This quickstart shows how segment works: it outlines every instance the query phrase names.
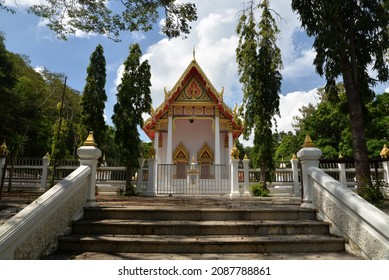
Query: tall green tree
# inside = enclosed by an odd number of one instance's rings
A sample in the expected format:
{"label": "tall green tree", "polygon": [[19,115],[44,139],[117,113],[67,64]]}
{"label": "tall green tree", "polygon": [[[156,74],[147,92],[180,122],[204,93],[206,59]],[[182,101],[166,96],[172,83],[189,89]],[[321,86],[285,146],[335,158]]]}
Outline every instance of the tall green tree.
{"label": "tall green tree", "polygon": [[141,62],[142,53],[139,44],[134,44],[130,46],[130,52],[128,57],[124,63],[124,72],[120,84],[117,89],[117,102],[114,106],[114,113],[112,117],[113,122],[116,128],[115,137],[115,141],[119,147],[123,164],[127,167],[126,185],[129,186],[131,178],[131,171],[138,169],[139,165],[138,158],[142,157],[141,150],[142,152],[141,142],[138,131],[138,127],[143,125],[143,121],[142,114],[150,112],[152,102],[150,92],[151,83],[150,80],[151,76],[150,67],[147,60]]}
{"label": "tall green tree", "polygon": [[5,135],[9,134],[9,127],[10,123],[13,118],[12,113],[12,104],[15,104],[16,97],[14,95],[11,91],[15,85],[17,81],[13,62],[8,51],[7,51],[4,43],[5,39],[4,35],[0,31],[0,113],[0,137],[5,137]]}
{"label": "tall green tree", "polygon": [[[281,53],[276,44],[277,36],[279,32],[275,20],[272,15],[268,0],[262,0],[258,5],[254,5],[254,1],[250,1],[247,9],[243,10],[236,29],[239,38],[239,42],[236,51],[238,67],[238,71],[243,90],[243,101],[241,109],[244,114],[245,128],[244,135],[246,138],[254,131],[253,149],[252,154],[255,157],[251,159],[255,166],[260,167],[261,171],[261,181],[271,180],[270,175],[275,168],[273,157],[274,151],[274,139],[272,135],[272,129],[275,115],[279,115],[279,95],[282,76],[280,72],[282,65]],[[262,12],[261,19],[258,24],[255,18],[255,13],[259,8]]]}
{"label": "tall green tree", "polygon": [[[79,30],[89,33],[91,32],[106,35],[115,41],[119,41],[120,31],[150,31],[160,18],[160,12],[165,16],[162,32],[170,38],[177,37],[182,33],[187,35],[190,31],[189,23],[197,20],[197,11],[196,6],[192,3],[179,3],[175,0],[123,0],[119,1],[111,0],[74,0],[70,1],[56,0],[47,0],[31,6],[28,11],[40,17],[46,19],[48,27],[56,33],[61,39],[66,39],[68,35],[74,34]],[[4,0],[0,0],[0,11],[4,10],[12,13],[16,12],[11,7],[7,6]]]}
{"label": "tall green tree", "polygon": [[[346,0],[342,1],[334,0],[292,0],[292,9],[298,13],[303,27],[309,36],[315,37],[314,46],[317,53],[314,63],[319,74],[327,78],[327,91],[336,92],[335,82],[338,77],[342,77],[344,82],[350,117],[350,123],[355,162],[358,191],[362,196],[367,192],[367,186],[371,185],[365,131],[365,125],[364,104],[372,99],[373,93],[370,87],[378,81],[388,81],[389,73],[387,65],[387,53],[389,46],[388,26],[389,22],[389,12],[383,5],[383,1],[377,0]],[[375,78],[369,75],[369,71],[371,65],[377,74]]]}
{"label": "tall green tree", "polygon": [[81,118],[82,139],[85,139],[89,131],[93,131],[95,142],[101,147],[103,148],[106,137],[106,125],[104,117],[105,102],[107,101],[107,96],[105,91],[106,77],[106,60],[105,60],[103,47],[99,44],[91,55],[90,59],[90,63],[87,69],[87,74],[86,83],[81,100],[81,105],[82,109]]}

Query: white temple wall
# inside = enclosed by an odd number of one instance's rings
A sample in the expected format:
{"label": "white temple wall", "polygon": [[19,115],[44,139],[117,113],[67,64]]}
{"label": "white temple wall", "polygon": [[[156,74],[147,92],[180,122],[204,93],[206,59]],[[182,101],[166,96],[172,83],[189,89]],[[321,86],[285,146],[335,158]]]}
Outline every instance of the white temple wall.
{"label": "white temple wall", "polygon": [[197,161],[197,154],[205,143],[214,151],[215,149],[215,138],[214,133],[212,130],[212,120],[196,120],[192,123],[189,123],[189,120],[174,120],[175,129],[173,131],[173,152],[178,145],[182,142],[188,151],[190,155],[190,162],[194,156],[196,163]]}

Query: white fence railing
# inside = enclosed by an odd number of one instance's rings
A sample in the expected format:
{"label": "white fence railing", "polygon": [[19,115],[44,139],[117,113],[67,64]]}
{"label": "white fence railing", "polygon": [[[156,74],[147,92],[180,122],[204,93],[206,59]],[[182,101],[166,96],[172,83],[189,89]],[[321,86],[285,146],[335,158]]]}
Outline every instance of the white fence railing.
{"label": "white fence railing", "polygon": [[[49,165],[48,157],[41,159],[20,159],[12,168],[12,176],[10,181],[11,171],[10,165],[4,170],[0,168],[0,180],[3,184],[3,189],[11,190],[9,182],[12,182],[12,190],[36,190],[45,191],[50,184],[59,182],[77,168],[78,161],[63,161],[54,170]],[[136,187],[137,192],[144,193],[150,188],[149,184],[155,184],[154,194],[183,193],[188,192],[188,183],[186,171],[191,167],[181,165],[168,167],[160,164],[155,170],[158,179],[152,181],[149,175],[155,173],[150,171],[155,166],[148,166],[148,161],[142,160],[140,169],[132,172],[131,177],[132,184]],[[280,166],[289,166],[282,168],[277,168],[270,186],[270,195],[281,195],[300,196],[301,180],[301,171],[298,159],[293,159],[289,162],[280,163]],[[96,185],[99,192],[107,192],[114,193],[120,188],[125,186],[126,168],[119,166],[114,166],[110,164],[97,167]],[[208,176],[213,176],[217,169],[221,169],[218,173],[225,174],[230,173],[230,168],[203,165],[199,179],[201,179],[198,185],[200,189],[191,188],[193,194],[224,193],[230,191],[230,179],[218,180],[201,177]],[[320,162],[319,167],[326,173],[345,186],[356,191],[355,170],[353,162],[339,159],[339,162],[324,160]],[[251,186],[257,184],[260,180],[260,169],[249,168],[249,160],[242,160],[238,166],[238,183],[241,190],[248,192]],[[371,164],[372,181],[382,181],[388,184],[388,161],[374,160]],[[216,187],[211,187],[213,183]]]}
{"label": "white fence railing", "polygon": [[229,165],[213,165],[205,164],[195,165],[177,164],[179,165],[169,164],[159,164],[157,174],[157,185],[156,194],[180,194],[197,195],[214,194],[223,195],[231,193],[231,187],[230,170]]}

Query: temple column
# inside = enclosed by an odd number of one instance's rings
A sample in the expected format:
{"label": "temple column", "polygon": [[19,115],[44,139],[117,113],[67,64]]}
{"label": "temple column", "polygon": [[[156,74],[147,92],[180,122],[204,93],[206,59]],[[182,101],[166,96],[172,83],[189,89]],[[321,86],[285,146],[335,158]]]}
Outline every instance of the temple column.
{"label": "temple column", "polygon": [[215,164],[219,164],[221,163],[220,158],[220,118],[218,114],[218,112],[215,117]]}
{"label": "temple column", "polygon": [[159,131],[156,131],[155,134],[154,141],[153,145],[154,143],[155,157],[155,162],[158,163],[159,155]]}
{"label": "temple column", "polygon": [[233,134],[231,130],[229,133],[228,131],[228,158],[230,158],[230,154],[229,156],[231,149],[232,151],[233,145]]}
{"label": "temple column", "polygon": [[152,188],[148,189],[148,193],[152,195],[153,195],[156,193],[157,187],[158,181],[157,183],[158,177],[158,172],[159,154],[159,131],[156,131],[155,133],[154,142],[155,156],[155,160],[150,162],[154,164],[153,165],[151,168],[149,165],[149,169],[152,169],[153,177]]}
{"label": "temple column", "polygon": [[171,164],[173,163],[172,156],[172,144],[173,122],[172,117],[170,114],[168,117],[168,129],[167,146],[167,156],[166,154],[167,162],[165,163],[169,164]]}

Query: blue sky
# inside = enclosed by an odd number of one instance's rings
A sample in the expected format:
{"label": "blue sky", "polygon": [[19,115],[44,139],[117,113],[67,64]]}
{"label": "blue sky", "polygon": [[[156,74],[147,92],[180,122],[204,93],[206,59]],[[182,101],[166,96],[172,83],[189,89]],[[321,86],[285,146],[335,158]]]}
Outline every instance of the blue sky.
{"label": "blue sky", "polygon": [[[138,32],[133,33],[127,32],[122,33],[121,42],[116,43],[101,35],[87,34],[80,32],[64,41],[57,39],[55,34],[46,27],[42,19],[27,13],[21,6],[30,5],[40,0],[6,0],[7,5],[18,5],[16,14],[0,12],[0,31],[4,32],[6,37],[5,43],[8,50],[30,56],[32,67],[44,67],[53,72],[61,72],[68,76],[68,85],[81,92],[85,84],[86,72],[90,55],[99,43],[103,46],[107,64],[107,79],[106,90],[108,97],[105,113],[108,124],[112,124],[111,118],[116,98],[116,87],[120,81],[121,66],[128,55],[129,45],[136,42],[141,45],[144,58],[150,61],[152,76],[152,95],[154,108],[163,101],[163,88],[171,89],[179,78],[192,59],[194,46],[196,50],[196,59],[216,89],[225,88],[225,101],[231,108],[242,100],[241,87],[238,80],[235,58],[235,51],[237,44],[237,37],[235,30],[238,18],[238,12],[242,7],[243,0],[193,0],[198,10],[198,21],[192,25],[192,31],[187,39],[178,38],[170,40],[160,34],[159,25],[155,26],[154,30],[146,33]],[[279,131],[292,130],[293,117],[299,114],[298,110],[301,106],[316,102],[315,93],[317,88],[324,85],[324,80],[315,73],[312,63],[315,53],[312,49],[312,39],[308,38],[300,28],[298,17],[291,11],[290,4],[291,0],[273,0],[270,5],[282,18],[277,20],[281,32],[278,43],[282,53],[284,67],[282,71],[283,77],[280,104],[281,118],[277,119]],[[383,92],[388,84],[376,88],[376,92]],[[147,140],[143,134],[142,140]],[[250,145],[250,140],[245,144]]]}

